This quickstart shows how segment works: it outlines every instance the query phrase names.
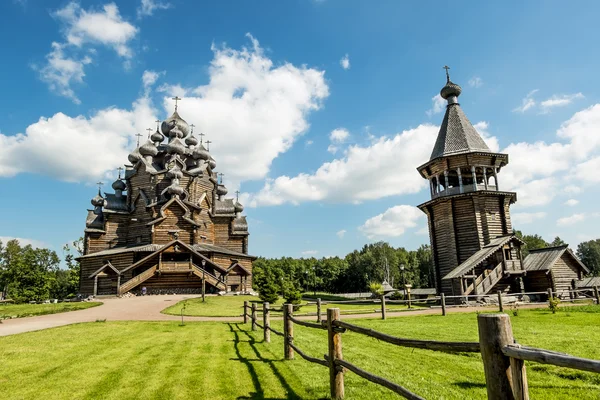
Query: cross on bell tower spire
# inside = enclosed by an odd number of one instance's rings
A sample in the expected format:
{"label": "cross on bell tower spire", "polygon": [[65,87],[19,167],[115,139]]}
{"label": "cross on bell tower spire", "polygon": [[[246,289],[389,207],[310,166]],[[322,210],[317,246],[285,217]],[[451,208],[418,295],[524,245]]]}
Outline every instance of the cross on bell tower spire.
{"label": "cross on bell tower spire", "polygon": [[449,72],[447,71],[451,68],[450,67],[446,65],[442,68],[445,69],[447,80],[447,82],[450,82]]}
{"label": "cross on bell tower spire", "polygon": [[138,132],[135,136],[137,137],[137,147],[139,147],[140,137],[144,136],[143,135],[139,133]]}
{"label": "cross on bell tower spire", "polygon": [[172,97],[172,100],[175,100],[175,110],[176,112],[178,108],[178,104],[177,102],[182,99],[177,96],[176,95],[173,99]]}

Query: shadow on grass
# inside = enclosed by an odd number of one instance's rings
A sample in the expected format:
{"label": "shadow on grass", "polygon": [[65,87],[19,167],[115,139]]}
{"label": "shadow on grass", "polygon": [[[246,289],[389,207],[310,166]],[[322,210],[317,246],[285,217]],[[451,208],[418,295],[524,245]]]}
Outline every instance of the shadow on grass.
{"label": "shadow on grass", "polygon": [[486,384],[484,383],[479,382],[463,381],[459,381],[461,382],[456,382],[452,383],[453,385],[458,387],[462,389],[481,388],[486,388]]}
{"label": "shadow on grass", "polygon": [[[255,391],[248,396],[241,396],[236,399],[243,400],[290,400],[301,399],[301,397],[296,393],[283,376],[275,364],[282,361],[275,359],[271,359],[263,357],[257,348],[255,339],[244,329],[240,328],[239,324],[228,323],[230,330],[234,335],[234,346],[237,357],[235,360],[239,361],[246,365],[251,376]],[[287,397],[275,398],[266,398],[259,377],[253,364],[257,362],[268,364],[272,371],[274,376],[278,379],[281,385],[287,394]],[[243,356],[239,346],[243,344],[248,344],[256,356],[256,358],[248,358]],[[243,334],[248,340],[240,340],[240,334]]]}

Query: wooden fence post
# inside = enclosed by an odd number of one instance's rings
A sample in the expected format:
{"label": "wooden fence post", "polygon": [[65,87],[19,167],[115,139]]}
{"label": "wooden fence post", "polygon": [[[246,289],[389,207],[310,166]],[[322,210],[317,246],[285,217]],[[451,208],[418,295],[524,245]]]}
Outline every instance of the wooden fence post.
{"label": "wooden fence post", "polygon": [[498,298],[499,312],[503,312],[503,308],[502,295],[500,290],[497,291]]}
{"label": "wooden fence post", "polygon": [[330,394],[332,399],[336,400],[340,400],[344,398],[344,379],[343,368],[335,363],[336,360],[343,360],[342,349],[342,339],[340,329],[334,326],[334,321],[339,320],[340,318],[340,312],[339,308],[329,308],[327,311],[328,346],[328,358],[330,374]]}
{"label": "wooden fence post", "polygon": [[598,287],[599,286],[594,286],[594,291],[596,299],[596,304],[599,305],[600,305],[600,293]]}
{"label": "wooden fence post", "polygon": [[446,307],[445,294],[443,293],[441,293],[441,302],[442,312],[442,316],[446,316]]}
{"label": "wooden fence post", "polygon": [[385,320],[386,318],[386,311],[385,296],[383,295],[381,295],[381,309],[382,319]]}
{"label": "wooden fence post", "polygon": [[243,321],[245,325],[248,321],[248,301],[244,301],[243,312]]}
{"label": "wooden fence post", "polygon": [[321,313],[321,298],[317,298],[317,323],[321,323],[322,322]]}
{"label": "wooden fence post", "polygon": [[269,302],[264,302],[263,305],[263,322],[264,336],[264,340],[266,343],[270,343],[270,307]]}
{"label": "wooden fence post", "polygon": [[257,318],[256,307],[256,303],[252,303],[252,313],[251,317],[252,323],[252,331],[256,331],[257,329],[257,324],[256,326]]}
{"label": "wooden fence post", "polygon": [[410,291],[407,291],[408,307],[408,309],[411,309],[411,295]]}
{"label": "wooden fence post", "polygon": [[293,322],[288,317],[293,315],[293,304],[283,304],[284,329],[284,358],[288,360],[294,359],[294,349],[288,344],[293,343]]}
{"label": "wooden fence post", "polygon": [[[526,391],[527,385],[524,364],[517,365],[513,362],[517,368],[511,368],[511,359],[502,353],[502,348],[514,342],[510,319],[507,314],[480,314],[478,317],[478,325],[480,346],[486,381],[488,400],[499,400],[528,399],[528,395]],[[515,384],[515,380],[520,382]]]}

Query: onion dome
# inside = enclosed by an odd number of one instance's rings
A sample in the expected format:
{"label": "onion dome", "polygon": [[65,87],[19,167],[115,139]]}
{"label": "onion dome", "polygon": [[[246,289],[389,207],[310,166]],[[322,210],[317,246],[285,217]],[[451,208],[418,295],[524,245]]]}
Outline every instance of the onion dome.
{"label": "onion dome", "polygon": [[136,148],[133,152],[128,155],[128,159],[131,164],[136,164],[142,157],[139,151],[139,147],[136,147]]}
{"label": "onion dome", "polygon": [[97,195],[91,200],[91,204],[95,207],[103,207],[104,205],[105,199],[104,199],[99,191]]}
{"label": "onion dome", "polygon": [[195,147],[194,152],[193,150],[192,157],[195,159],[209,160],[211,157],[209,153],[201,143],[199,146]]}
{"label": "onion dome", "polygon": [[157,130],[152,134],[150,139],[153,141],[151,142],[160,143],[164,140],[164,136],[163,134],[159,132],[158,127]]}
{"label": "onion dome", "polygon": [[126,189],[126,184],[120,179],[118,179],[114,181],[112,185],[113,190],[118,191],[125,191]]}
{"label": "onion dome", "polygon": [[222,184],[218,184],[216,189],[217,191],[217,195],[222,196],[226,195],[228,192],[227,188]]}
{"label": "onion dome", "polygon": [[196,146],[198,143],[198,141],[192,134],[185,139],[185,143],[189,146]]}
{"label": "onion dome", "polygon": [[151,140],[147,140],[146,143],[139,148],[139,153],[143,156],[150,156],[154,157],[158,154],[158,150]]}
{"label": "onion dome", "polygon": [[181,142],[180,138],[177,137],[168,143],[167,148],[167,152],[170,154],[177,153],[175,154],[184,155],[186,150],[186,149],[185,145]]}
{"label": "onion dome", "polygon": [[210,168],[213,170],[216,168],[216,161],[211,157],[210,157],[207,162],[208,162]]}
{"label": "onion dome", "polygon": [[244,206],[240,203],[237,200],[234,204],[234,208],[236,213],[240,213],[243,212],[244,208]]}
{"label": "onion dome", "polygon": [[446,85],[441,89],[440,94],[442,98],[447,99],[453,96],[457,97],[461,94],[462,90],[460,86],[448,80]]}
{"label": "onion dome", "polygon": [[166,135],[172,136],[170,134],[172,130],[177,129],[182,135],[181,137],[186,137],[190,132],[190,128],[186,121],[182,119],[176,110],[169,118],[162,122],[161,127],[162,132]]}

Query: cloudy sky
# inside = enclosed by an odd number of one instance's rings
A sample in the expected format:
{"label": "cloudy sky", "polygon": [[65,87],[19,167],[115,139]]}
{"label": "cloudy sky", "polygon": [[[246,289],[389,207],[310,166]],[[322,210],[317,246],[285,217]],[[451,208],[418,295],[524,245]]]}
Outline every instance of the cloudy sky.
{"label": "cloudy sky", "polygon": [[231,193],[239,187],[250,225],[250,253],[267,256],[340,256],[371,241],[383,240],[412,249],[428,241],[425,217],[415,206],[429,199],[427,185],[415,168],[429,159],[445,106],[438,94],[446,79],[442,67],[449,64],[452,80],[462,86],[461,107],[493,150],[509,153],[510,163],[498,176],[501,189],[518,191],[518,202],[511,208],[515,228],[551,239],[558,234],[574,247],[581,241],[599,237],[600,153],[600,58],[596,50],[600,37],[596,17],[600,12],[598,2],[512,2],[455,4],[325,0],[192,2],[181,0],[90,1],[6,0],[1,2],[0,42],[3,53],[0,107],[0,241],[12,237],[59,250],[63,243],[81,237],[97,180],[111,182],[135,145],[135,136],[173,113],[172,95],[181,96],[180,115],[210,139],[212,151]]}

